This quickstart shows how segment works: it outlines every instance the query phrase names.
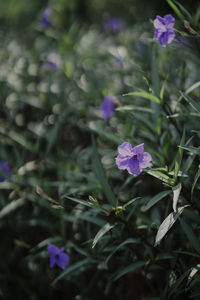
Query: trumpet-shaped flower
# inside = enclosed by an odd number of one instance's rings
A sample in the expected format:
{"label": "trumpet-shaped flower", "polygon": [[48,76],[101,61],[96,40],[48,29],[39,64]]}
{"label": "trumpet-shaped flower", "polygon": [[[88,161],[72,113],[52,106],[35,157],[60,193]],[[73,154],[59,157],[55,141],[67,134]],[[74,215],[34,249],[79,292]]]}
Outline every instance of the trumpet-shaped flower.
{"label": "trumpet-shaped flower", "polygon": [[122,22],[120,18],[113,16],[111,17],[110,17],[106,20],[103,22],[103,26],[105,30],[110,31],[115,34],[119,33],[122,29],[123,25],[122,27]]}
{"label": "trumpet-shaped flower", "polygon": [[48,69],[53,70],[57,70],[58,68],[57,64],[55,62],[48,60],[46,62],[45,60],[45,65]]}
{"label": "trumpet-shaped flower", "polygon": [[48,7],[44,10],[44,11],[41,18],[41,24],[43,27],[47,27],[47,26],[51,25],[51,20],[52,8]]}
{"label": "trumpet-shaped flower", "polygon": [[169,14],[168,14],[163,17],[163,18],[159,16],[158,15],[154,21],[155,32],[154,35],[154,40],[159,40],[160,43],[163,48],[164,46],[165,48],[166,44],[170,44],[175,37],[175,31],[174,27],[175,19]]}
{"label": "trumpet-shaped flower", "polygon": [[119,146],[118,149],[118,155],[116,158],[116,163],[119,169],[126,169],[129,173],[130,174],[134,175],[138,175],[143,171],[141,170],[149,166],[152,159],[151,155],[147,152],[144,152],[144,148],[143,144],[138,145],[134,147],[128,142],[125,142]]}
{"label": "trumpet-shaped flower", "polygon": [[59,249],[59,248],[54,245],[49,243],[47,248],[50,256],[50,266],[51,268],[55,266],[53,265],[56,265],[62,269],[65,269],[69,262],[69,258],[68,254],[64,253],[65,248],[63,247]]}
{"label": "trumpet-shaped flower", "polygon": [[106,96],[101,104],[100,109],[100,110],[102,114],[104,119],[107,120],[111,117],[114,111],[114,103],[112,97]]}
{"label": "trumpet-shaped flower", "polygon": [[2,161],[4,162],[0,162],[0,182],[6,181],[5,180],[4,173],[7,177],[11,177],[12,176],[12,172],[8,165],[8,162],[6,161]]}

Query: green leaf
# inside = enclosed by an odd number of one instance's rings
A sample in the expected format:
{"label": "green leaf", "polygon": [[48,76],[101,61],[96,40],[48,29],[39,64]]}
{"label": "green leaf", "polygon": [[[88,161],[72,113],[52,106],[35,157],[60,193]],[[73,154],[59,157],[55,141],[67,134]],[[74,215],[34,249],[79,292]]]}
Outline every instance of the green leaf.
{"label": "green leaf", "polygon": [[150,200],[147,204],[145,208],[145,212],[146,211],[148,210],[158,202],[171,193],[171,190],[166,190],[168,191],[163,191],[156,195],[152,198]]}
{"label": "green leaf", "polygon": [[104,192],[108,200],[112,206],[116,206],[117,204],[117,202],[115,196],[112,191],[108,183],[104,169],[102,165],[101,160],[99,154],[97,150],[96,143],[94,138],[92,135],[92,139],[93,157],[93,161],[94,169],[95,173],[101,184]]}
{"label": "green leaf", "polygon": [[54,209],[59,210],[63,210],[65,208],[63,206],[59,205],[52,205],[51,207]]}
{"label": "green leaf", "polygon": [[158,103],[156,104],[160,104],[160,99],[150,93],[144,92],[132,92],[130,93],[122,95],[125,96],[138,96],[149,100]]}
{"label": "green leaf", "polygon": [[197,89],[200,85],[200,81],[199,81],[195,83],[186,90],[185,93],[186,95],[190,93],[195,89]]}
{"label": "green leaf", "polygon": [[171,299],[171,294],[172,296],[174,292],[176,295],[176,291],[178,291],[177,287],[178,289],[178,287],[189,274],[191,269],[190,267],[189,269],[182,274],[176,281],[176,282],[173,286],[173,288],[171,288],[168,296],[168,299]]}
{"label": "green leaf", "polygon": [[191,23],[192,19],[192,16],[189,12],[189,11],[184,8],[178,1],[174,1],[180,9],[185,15],[186,17],[187,15],[187,21],[188,19]]}
{"label": "green leaf", "polygon": [[151,170],[144,170],[144,172],[148,173],[150,175],[157,178],[163,182],[170,184],[171,184],[171,180],[172,180],[169,176],[159,171],[150,169]]}
{"label": "green leaf", "polygon": [[126,240],[120,244],[110,253],[105,262],[107,264],[110,259],[117,251],[123,247],[128,244],[135,244],[139,243],[137,239],[131,238],[130,238]]}
{"label": "green leaf", "polygon": [[177,205],[180,193],[182,186],[180,182],[179,184],[172,188],[173,192],[173,209],[175,213],[177,209]]}
{"label": "green leaf", "polygon": [[184,15],[182,14],[178,7],[174,4],[172,0],[166,0],[167,2],[171,7],[180,19],[183,20],[185,19]]}
{"label": "green leaf", "polygon": [[98,232],[95,237],[93,241],[92,248],[94,248],[97,243],[102,237],[102,236],[112,229],[112,228],[116,226],[116,224],[112,225],[111,225],[108,223],[106,223]]}
{"label": "green leaf", "polygon": [[199,148],[195,147],[191,147],[181,146],[177,146],[185,150],[191,152],[189,153],[200,155],[200,146]]}
{"label": "green leaf", "polygon": [[177,155],[175,163],[174,172],[174,177],[173,175],[174,182],[176,182],[178,175],[182,159],[183,151],[181,147],[182,147],[185,142],[185,129],[184,127],[183,133],[180,144]]}
{"label": "green leaf", "polygon": [[25,202],[26,202],[24,198],[20,198],[16,200],[14,200],[3,207],[0,211],[0,219],[9,214],[19,207],[25,204]]}
{"label": "green leaf", "polygon": [[158,230],[155,241],[155,246],[157,246],[163,238],[173,225],[176,221],[178,218],[182,213],[185,207],[189,205],[185,205],[177,209],[177,212],[173,212],[169,214],[165,220],[163,221]]}
{"label": "green leaf", "polygon": [[167,81],[168,79],[168,75],[167,77],[164,81],[163,83],[160,91],[160,95],[159,95],[161,100],[163,101],[164,95],[165,90]]}
{"label": "green leaf", "polygon": [[137,197],[133,199],[132,199],[125,204],[123,205],[123,209],[127,209],[125,208],[127,207],[133,203],[136,203],[134,202],[138,200],[142,198],[141,197]]}
{"label": "green leaf", "polygon": [[199,104],[190,97],[185,95],[185,94],[181,92],[181,94],[186,101],[199,113],[200,113],[200,104]]}
{"label": "green leaf", "polygon": [[138,111],[143,112],[150,113],[152,114],[156,112],[153,109],[145,107],[138,106],[132,105],[123,105],[125,106],[121,106],[115,109],[115,111]]}
{"label": "green leaf", "polygon": [[52,129],[50,133],[48,133],[48,137],[47,138],[48,142],[46,150],[46,154],[47,156],[53,146],[58,135],[60,131],[60,121],[58,121]]}
{"label": "green leaf", "polygon": [[92,203],[91,203],[87,201],[78,199],[73,197],[67,196],[63,197],[66,198],[75,202],[83,205],[89,207],[93,207]]}
{"label": "green leaf", "polygon": [[190,273],[188,277],[187,285],[189,285],[191,282],[194,276],[197,277],[195,276],[196,274],[200,269],[200,264],[197,264],[196,266],[192,268]]}
{"label": "green leaf", "polygon": [[87,258],[82,260],[78,262],[77,262],[74,264],[67,267],[66,270],[65,270],[62,272],[61,273],[53,282],[52,285],[54,285],[57,281],[61,279],[67,275],[78,269],[79,269],[85,265],[87,264],[88,265],[91,261],[91,260]]}
{"label": "green leaf", "polygon": [[194,233],[191,226],[189,226],[181,217],[179,220],[181,224],[181,226],[188,239],[191,243],[192,245],[199,254],[200,252],[200,243],[198,239]]}
{"label": "green leaf", "polygon": [[193,195],[194,189],[197,182],[200,176],[200,168],[197,172],[193,181],[193,183],[191,191],[191,198]]}
{"label": "green leaf", "polygon": [[137,262],[136,262],[132,264],[129,265],[125,268],[120,271],[119,272],[114,278],[113,281],[115,281],[123,276],[128,273],[133,272],[139,268],[143,267],[146,263],[145,261],[139,261]]}

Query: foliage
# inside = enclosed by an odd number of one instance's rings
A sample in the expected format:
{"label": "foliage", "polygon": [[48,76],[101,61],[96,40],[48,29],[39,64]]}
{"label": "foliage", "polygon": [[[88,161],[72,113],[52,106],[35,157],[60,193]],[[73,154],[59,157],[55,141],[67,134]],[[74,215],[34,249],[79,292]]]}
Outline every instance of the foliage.
{"label": "foliage", "polygon": [[[2,258],[0,262],[0,297],[7,300],[16,299],[52,299],[57,298],[82,300],[103,299],[199,299],[200,218],[199,191],[200,164],[199,131],[200,105],[199,57],[200,43],[200,6],[196,5],[190,11],[177,1],[166,1],[175,19],[176,36],[173,42],[165,48],[153,39],[153,27],[149,19],[155,19],[155,15],[149,15],[147,19],[139,19],[131,25],[123,19],[123,29],[117,34],[102,28],[99,24],[83,25],[76,16],[79,6],[78,1],[68,2],[71,19],[65,22],[62,8],[67,1],[51,1],[52,12],[52,23],[44,29],[40,23],[42,9],[36,16],[24,35],[18,37],[13,28],[4,36],[4,28],[0,33],[2,46],[0,50],[1,62],[0,84],[1,98],[0,130],[1,144],[1,161],[7,161],[12,171],[11,177],[5,175],[5,180],[0,183],[1,194],[0,205],[0,232],[2,239],[0,253]],[[125,170],[119,170],[116,165],[117,149],[124,142],[130,142],[133,147],[144,143],[145,149],[152,157],[152,164],[137,176],[131,175]],[[56,267],[49,269],[48,244],[55,244],[70,256],[69,264],[63,271]],[[116,109],[107,121],[101,116],[100,107],[104,97],[112,96]],[[87,12],[94,7],[90,4]]]}

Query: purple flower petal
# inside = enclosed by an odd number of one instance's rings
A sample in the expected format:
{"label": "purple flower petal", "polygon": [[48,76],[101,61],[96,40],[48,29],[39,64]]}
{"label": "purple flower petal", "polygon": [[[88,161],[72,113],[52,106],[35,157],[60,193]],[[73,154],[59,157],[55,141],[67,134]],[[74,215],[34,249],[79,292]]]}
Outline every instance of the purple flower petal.
{"label": "purple flower petal", "polygon": [[54,245],[49,243],[47,247],[48,251],[50,255],[55,255],[59,254],[60,250],[59,248]]}
{"label": "purple flower petal", "polygon": [[69,256],[65,253],[61,252],[60,253],[57,259],[56,258],[56,263],[61,269],[65,269],[65,268],[68,264],[69,260]]}
{"label": "purple flower petal", "polygon": [[154,35],[154,40],[159,40],[160,43],[163,48],[164,46],[165,48],[166,44],[170,44],[175,37],[175,31],[174,27],[175,19],[169,14],[165,15],[164,18],[163,18],[159,16],[158,15],[154,21],[155,32]]}
{"label": "purple flower petal", "polygon": [[8,162],[6,161],[2,161],[4,162],[0,162],[0,182],[1,182],[5,181],[5,177],[3,176],[5,173],[5,176],[10,177],[12,176],[12,172],[8,165]]}
{"label": "purple flower petal", "polygon": [[129,142],[125,142],[119,146],[118,149],[119,154],[125,156],[132,156],[133,154],[133,150],[132,146]]}
{"label": "purple flower petal", "polygon": [[112,115],[114,111],[114,105],[113,101],[111,97],[107,96],[107,98],[106,96],[101,104],[100,109],[100,110],[105,120],[109,119]]}
{"label": "purple flower petal", "polygon": [[46,62],[45,60],[45,65],[48,69],[53,70],[57,70],[58,68],[57,64],[55,62],[48,60]]}
{"label": "purple flower petal", "polygon": [[123,170],[126,169],[129,173],[130,174],[134,175],[138,175],[141,173],[142,169],[148,167],[152,159],[150,154],[148,152],[144,152],[144,145],[142,144],[138,145],[133,148],[131,144],[128,142],[124,142],[123,144],[118,147],[118,155],[116,158],[116,163],[118,167],[118,168]]}
{"label": "purple flower petal", "polygon": [[140,166],[139,162],[135,156],[133,158],[129,160],[129,164],[127,170],[129,173],[130,174],[135,175],[139,175],[141,173]]}
{"label": "purple flower petal", "polygon": [[52,8],[48,7],[44,10],[44,11],[41,18],[41,24],[43,27],[47,27],[47,26],[51,25],[51,20]]}
{"label": "purple flower petal", "polygon": [[165,31],[165,22],[163,18],[159,16],[158,15],[154,21],[154,27],[157,29]]}
{"label": "purple flower petal", "polygon": [[52,268],[55,264],[62,269],[64,269],[68,264],[69,260],[69,256],[65,253],[64,252],[65,248],[63,247],[60,249],[54,245],[52,244],[48,244],[47,248],[50,256],[50,267]]}
{"label": "purple flower petal", "polygon": [[168,29],[171,28],[173,28],[175,21],[174,17],[172,15],[168,14],[164,16],[165,24],[166,24]]}
{"label": "purple flower petal", "polygon": [[129,165],[129,162],[130,158],[128,158],[125,156],[126,157],[119,155],[116,157],[116,163],[119,169],[127,169]]}
{"label": "purple flower petal", "polygon": [[140,163],[140,167],[143,168],[149,167],[150,163],[152,159],[151,155],[147,152],[144,152],[143,157],[143,159]]}

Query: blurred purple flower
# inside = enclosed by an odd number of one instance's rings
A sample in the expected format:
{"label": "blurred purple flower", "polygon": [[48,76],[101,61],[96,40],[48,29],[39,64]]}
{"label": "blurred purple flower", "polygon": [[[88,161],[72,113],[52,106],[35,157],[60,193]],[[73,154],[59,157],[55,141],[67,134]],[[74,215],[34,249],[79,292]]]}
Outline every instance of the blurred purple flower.
{"label": "blurred purple flower", "polygon": [[48,69],[53,70],[57,70],[58,68],[57,64],[55,62],[48,60],[46,62],[45,60],[45,65]]}
{"label": "blurred purple flower", "polygon": [[59,248],[54,245],[49,243],[47,248],[50,256],[50,266],[51,268],[54,267],[55,264],[62,269],[65,269],[69,262],[69,256],[65,253],[64,252],[65,248],[63,247],[59,249]]}
{"label": "blurred purple flower", "polygon": [[51,25],[51,20],[52,8],[48,7],[44,10],[44,11],[41,18],[41,24],[43,27],[47,27],[47,26]]}
{"label": "blurred purple flower", "polygon": [[114,111],[114,103],[112,97],[108,96],[106,96],[101,104],[100,109],[100,110],[102,114],[104,119],[107,120],[110,118]]}
{"label": "blurred purple flower", "polygon": [[0,162],[0,182],[1,182],[5,181],[5,177],[3,175],[4,173],[7,177],[11,177],[12,176],[12,172],[8,165],[8,162],[6,161],[2,161],[4,162]]}
{"label": "blurred purple flower", "polygon": [[120,32],[122,29],[122,22],[120,18],[112,16],[114,17],[109,17],[108,19],[103,22],[104,31],[105,30],[107,30],[112,32],[116,34]]}
{"label": "blurred purple flower", "polygon": [[160,43],[162,47],[163,47],[167,46],[164,44],[170,44],[175,37],[175,31],[174,27],[175,19],[171,16],[173,15],[168,14],[163,17],[163,18],[159,16],[158,15],[154,21],[155,32],[154,35],[154,40],[159,40]]}
{"label": "blurred purple flower", "polygon": [[122,67],[122,61],[119,57],[115,57],[113,60],[113,65],[118,68]]}
{"label": "blurred purple flower", "polygon": [[118,149],[118,155],[116,158],[116,163],[119,169],[125,169],[130,173],[128,174],[139,175],[142,171],[142,169],[147,167],[149,166],[152,159],[151,155],[147,152],[144,152],[144,148],[143,144],[138,145],[134,147],[128,142],[125,142],[119,146]]}

